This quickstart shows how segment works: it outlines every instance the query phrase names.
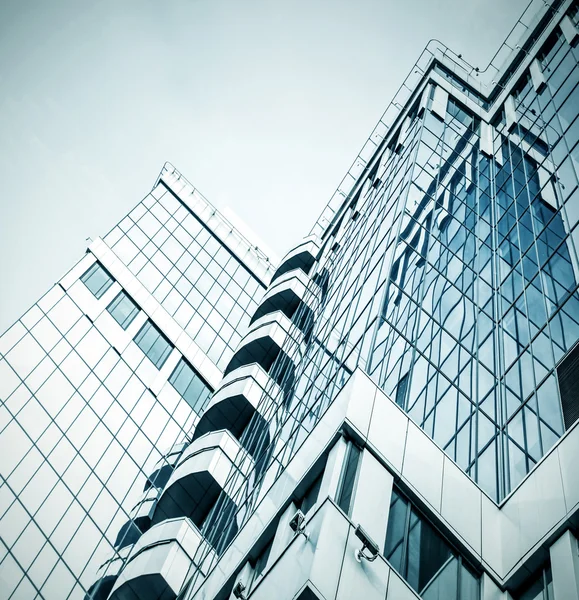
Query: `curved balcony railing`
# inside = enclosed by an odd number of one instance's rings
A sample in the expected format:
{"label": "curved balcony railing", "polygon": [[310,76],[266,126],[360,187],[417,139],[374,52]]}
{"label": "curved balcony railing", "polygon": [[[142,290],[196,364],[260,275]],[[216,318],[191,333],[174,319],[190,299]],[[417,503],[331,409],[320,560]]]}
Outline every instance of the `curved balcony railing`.
{"label": "curved balcony railing", "polygon": [[156,464],[153,470],[147,479],[144,488],[146,490],[153,486],[160,489],[164,488],[173,470],[174,466],[178,460],[180,455],[187,446],[189,442],[180,442],[182,443],[175,444]]}
{"label": "curved balcony railing", "polygon": [[[289,272],[281,276],[268,288],[250,321],[251,324],[268,314],[280,311],[291,320],[294,316],[301,305],[301,311],[311,313],[313,319],[313,312],[316,308],[318,301],[319,289],[303,271],[298,269]],[[298,322],[307,322],[307,319],[300,318]],[[294,319],[296,326],[301,329],[299,323]]]}
{"label": "curved balcony railing", "polygon": [[163,522],[151,528],[135,545],[131,554],[112,589],[110,600],[175,600],[188,578],[196,571],[205,571],[193,562],[200,546],[204,541],[198,530],[188,518],[180,518]]}
{"label": "curved balcony railing", "polygon": [[112,557],[103,563],[97,571],[96,581],[88,590],[85,596],[85,600],[107,600],[125,561],[133,549],[132,544],[119,551],[115,551]]}
{"label": "curved balcony railing", "polygon": [[267,429],[267,419],[271,418],[272,406],[278,406],[283,397],[282,390],[258,364],[253,363],[239,368],[228,374],[222,381],[218,390],[213,396],[196,427],[193,434],[193,441],[209,432],[227,429],[238,440],[251,420],[258,420],[262,422],[262,429]]}
{"label": "curved balcony railing", "polygon": [[320,249],[317,243],[312,239],[306,239],[305,241],[288,252],[283,259],[271,279],[271,283],[289,271],[296,269],[301,269],[304,273],[308,274],[316,261]]}
{"label": "curved balcony railing", "polygon": [[[287,368],[295,368],[295,361],[281,349],[292,345],[288,343],[291,339],[299,346],[303,343],[304,339],[303,333],[297,329],[293,323],[282,312],[278,311],[263,317],[252,324],[248,332],[241,341],[236,352],[225,369],[224,375],[228,375],[233,371],[243,366],[255,363],[259,364],[265,371],[269,373],[274,363],[280,354],[285,356],[282,362],[287,362]],[[271,375],[279,385],[282,378],[279,372],[275,377]]]}
{"label": "curved balcony railing", "polygon": [[243,475],[247,475],[253,463],[251,458],[229,431],[223,430],[209,433],[197,439],[185,451],[157,502],[152,522],[156,524],[167,519],[182,517],[189,517],[194,524],[200,527],[225,486],[232,471],[241,471]]}

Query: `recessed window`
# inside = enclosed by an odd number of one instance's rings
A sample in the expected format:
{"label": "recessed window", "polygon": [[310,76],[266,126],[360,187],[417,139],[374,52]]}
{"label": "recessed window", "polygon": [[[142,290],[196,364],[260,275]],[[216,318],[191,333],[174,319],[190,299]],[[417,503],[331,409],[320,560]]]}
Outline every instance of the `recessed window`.
{"label": "recessed window", "polygon": [[171,384],[181,395],[194,410],[198,413],[203,409],[211,393],[211,391],[195,371],[182,357],[169,379]]}
{"label": "recessed window", "polygon": [[139,308],[129,296],[122,290],[106,309],[108,311],[122,328],[126,330],[139,312]]}
{"label": "recessed window", "polygon": [[453,550],[445,540],[400,492],[395,489],[392,494],[385,545],[384,556],[413,589],[423,598],[443,598],[455,600],[476,600],[480,599],[479,578],[465,564],[461,556]]}
{"label": "recessed window", "polygon": [[97,299],[100,299],[112,285],[114,281],[112,277],[108,273],[97,261],[82,275],[81,280]]}
{"label": "recessed window", "polygon": [[357,473],[360,454],[359,448],[350,441],[347,446],[345,461],[339,488],[336,498],[338,506],[348,515],[350,515],[355,482]]}
{"label": "recessed window", "polygon": [[135,342],[157,368],[160,369],[166,360],[173,348],[173,346],[149,319],[143,326],[137,335],[134,339]]}
{"label": "recessed window", "polygon": [[313,507],[316,504],[321,486],[323,475],[323,471],[310,486],[304,495],[300,503],[300,510],[306,515]]}

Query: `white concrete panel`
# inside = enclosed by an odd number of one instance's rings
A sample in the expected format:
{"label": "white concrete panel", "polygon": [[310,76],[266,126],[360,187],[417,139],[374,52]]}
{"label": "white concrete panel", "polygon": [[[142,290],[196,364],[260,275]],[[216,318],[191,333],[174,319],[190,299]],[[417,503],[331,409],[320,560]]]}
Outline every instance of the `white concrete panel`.
{"label": "white concrete panel", "polygon": [[483,154],[490,158],[494,155],[493,148],[493,129],[491,125],[483,121],[481,122],[480,145],[480,149]]}
{"label": "white concrete panel", "polygon": [[375,396],[377,387],[371,379],[360,369],[356,369],[340,393],[346,395],[348,399],[346,418],[351,425],[361,434],[363,438],[367,438],[371,422]]}
{"label": "white concrete panel", "polygon": [[510,131],[512,131],[518,122],[514,99],[512,95],[509,95],[506,99],[504,105],[505,114],[507,129]]}
{"label": "white concrete panel", "polygon": [[542,68],[541,64],[538,59],[534,59],[530,64],[529,71],[530,69],[531,78],[534,89],[537,93],[541,93],[546,86],[546,82],[544,74]]}
{"label": "white concrete panel", "polygon": [[[510,515],[512,507],[516,507],[519,515],[519,529],[522,542],[522,551],[526,552],[537,543],[558,523],[566,517],[566,509],[563,494],[563,489],[558,456],[557,452],[551,452],[529,476],[507,502],[503,510],[506,516]],[[512,565],[507,561],[504,568],[509,569]]]}
{"label": "white concrete panel", "polygon": [[381,548],[386,537],[387,523],[393,484],[393,475],[372,456],[368,450],[364,450],[361,454],[357,485],[355,490],[352,511],[352,520],[356,525],[360,524]]}
{"label": "white concrete panel", "polygon": [[355,551],[361,549],[361,541],[355,536],[354,529],[350,528],[343,560],[336,600],[351,600],[355,598],[360,598],[366,600],[384,600],[386,593],[390,568],[384,559],[380,556],[372,562],[364,560],[358,562],[355,558]]}
{"label": "white concrete panel", "polygon": [[482,535],[480,526],[482,510],[482,493],[473,481],[445,455],[442,494],[442,516],[448,522],[452,523],[453,528],[473,550],[476,554],[481,555],[481,539]]}
{"label": "white concrete panel", "polygon": [[576,45],[579,39],[579,30],[572,21],[569,16],[565,15],[560,23],[560,27],[563,34],[568,44],[572,46]]}
{"label": "white concrete panel", "polygon": [[550,548],[550,555],[553,580],[553,589],[556,600],[579,600],[579,554],[577,540],[570,531],[566,531]]}
{"label": "white concrete panel", "polygon": [[572,430],[568,431],[565,437],[560,443],[557,449],[559,455],[564,494],[567,510],[570,511],[576,507],[579,502],[579,477],[577,477],[577,457],[579,457],[579,423],[576,423]]}
{"label": "white concrete panel", "polygon": [[447,108],[449,96],[448,92],[440,86],[436,85],[434,95],[432,103],[432,112],[444,121],[446,117],[447,112]]}
{"label": "white concrete panel", "polygon": [[420,598],[394,570],[390,570],[386,600],[415,600]]}
{"label": "white concrete panel", "polygon": [[338,488],[343,467],[343,463],[346,455],[347,444],[344,438],[340,437],[329,453],[328,456],[317,500],[322,502],[327,497],[335,498]]}
{"label": "white concrete panel", "polygon": [[408,423],[409,419],[403,411],[391,401],[389,397],[381,390],[377,388],[368,439],[371,445],[379,454],[382,459],[398,473],[402,472],[402,468]]}
{"label": "white concrete panel", "polygon": [[422,430],[409,420],[406,446],[402,472],[405,481],[409,483],[420,496],[438,512],[440,512],[441,504],[443,457],[443,453]]}
{"label": "white concrete panel", "polygon": [[350,524],[340,511],[331,502],[326,501],[315,516],[322,517],[322,523],[318,530],[312,526],[312,532],[308,541],[313,547],[315,553],[310,574],[310,580],[325,598],[335,598],[346,547]]}

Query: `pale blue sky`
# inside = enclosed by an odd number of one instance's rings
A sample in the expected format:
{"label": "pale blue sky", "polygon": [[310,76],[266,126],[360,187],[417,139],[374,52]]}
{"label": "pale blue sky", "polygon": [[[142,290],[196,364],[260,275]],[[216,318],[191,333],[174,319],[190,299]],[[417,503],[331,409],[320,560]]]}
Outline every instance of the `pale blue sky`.
{"label": "pale blue sky", "polygon": [[229,206],[280,256],[308,231],[429,39],[437,38],[483,69],[526,5],[528,0],[165,0],[0,0],[0,332],[7,328],[85,252],[86,238],[103,235],[148,192],[164,162],[169,159],[219,210]]}

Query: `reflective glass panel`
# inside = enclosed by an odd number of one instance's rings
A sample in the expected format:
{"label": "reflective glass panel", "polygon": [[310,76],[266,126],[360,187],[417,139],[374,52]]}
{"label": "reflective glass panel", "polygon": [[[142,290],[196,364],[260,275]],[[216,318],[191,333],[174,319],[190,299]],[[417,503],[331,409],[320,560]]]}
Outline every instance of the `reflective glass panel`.
{"label": "reflective glass panel", "polygon": [[139,308],[129,296],[122,290],[107,308],[108,311],[122,328],[126,330],[139,312]]}
{"label": "reflective glass panel", "polygon": [[147,321],[136,336],[134,340],[139,347],[147,356],[156,367],[160,369],[169,355],[173,347],[172,345],[151,321]]}
{"label": "reflective glass panel", "polygon": [[114,280],[104,269],[98,262],[90,267],[81,278],[81,280],[97,299],[100,299],[110,287]]}

